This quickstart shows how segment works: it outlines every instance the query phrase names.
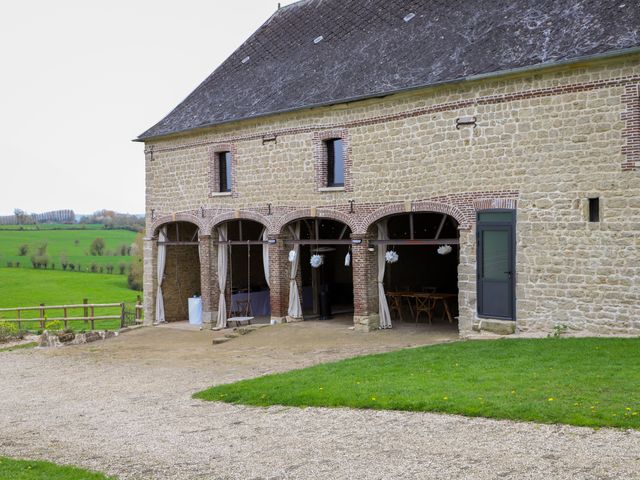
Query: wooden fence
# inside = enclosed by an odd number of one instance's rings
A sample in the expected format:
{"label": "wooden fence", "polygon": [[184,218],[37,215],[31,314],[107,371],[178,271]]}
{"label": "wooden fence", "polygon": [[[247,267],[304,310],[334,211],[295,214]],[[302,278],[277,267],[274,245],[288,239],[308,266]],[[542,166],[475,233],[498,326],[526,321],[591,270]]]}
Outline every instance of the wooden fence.
{"label": "wooden fence", "polygon": [[[45,329],[47,323],[58,321],[63,323],[65,330],[70,322],[83,321],[91,330],[95,330],[95,321],[119,320],[120,327],[124,327],[130,324],[138,324],[142,322],[143,307],[141,303],[140,297],[138,297],[133,311],[128,311],[125,303],[115,303],[89,304],[86,298],[82,304],[78,304],[54,306],[47,306],[44,304],[32,307],[22,307],[0,308],[0,315],[4,312],[15,312],[16,318],[5,319],[0,316],[0,322],[9,322],[16,323],[21,331],[23,324],[38,323],[41,329]],[[100,314],[96,315],[96,310],[108,309],[113,310],[117,309],[117,313],[109,314]],[[47,311],[62,311],[62,317],[58,312],[57,316],[48,316]],[[37,312],[39,316],[35,317],[25,316],[25,312]],[[73,311],[82,309],[82,316],[77,316],[73,315]]]}

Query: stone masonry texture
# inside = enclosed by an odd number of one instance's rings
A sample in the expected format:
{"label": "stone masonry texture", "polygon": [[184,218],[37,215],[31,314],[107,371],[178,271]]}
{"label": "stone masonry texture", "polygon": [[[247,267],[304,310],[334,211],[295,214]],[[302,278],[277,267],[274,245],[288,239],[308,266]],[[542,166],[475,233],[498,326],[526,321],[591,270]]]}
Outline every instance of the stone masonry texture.
{"label": "stone masonry texture", "polygon": [[[376,221],[388,215],[411,211],[432,211],[451,214],[460,224],[459,303],[459,329],[464,335],[477,322],[475,227],[476,211],[488,208],[513,208],[517,210],[516,240],[516,330],[520,332],[550,332],[556,324],[564,324],[576,332],[596,334],[640,334],[640,56],[631,55],[496,78],[429,88],[385,97],[221,125],[193,133],[167,137],[146,143],[147,243],[145,247],[145,304],[147,318],[153,318],[155,288],[155,240],[158,226],[171,221],[191,221],[207,236],[220,222],[245,218],[263,223],[273,239],[285,233],[285,225],[300,218],[325,217],[341,221],[350,226],[353,238],[366,238]],[[319,141],[328,133],[341,132],[348,140],[348,186],[345,190],[323,191],[318,188]],[[376,265],[354,265],[354,279],[368,278],[364,285],[354,282],[357,325],[377,324],[376,293],[371,291],[376,272]],[[233,195],[212,195],[212,153],[222,149],[233,151]],[[283,316],[288,296],[285,279],[276,287],[277,297],[271,301],[276,318]],[[600,197],[601,222],[588,222],[588,198]],[[273,248],[272,258],[280,265],[271,269],[271,283],[286,270],[281,249]],[[460,117],[475,117],[475,125],[456,126]],[[212,291],[211,308],[217,308],[217,298]],[[364,250],[355,256],[367,262]]]}

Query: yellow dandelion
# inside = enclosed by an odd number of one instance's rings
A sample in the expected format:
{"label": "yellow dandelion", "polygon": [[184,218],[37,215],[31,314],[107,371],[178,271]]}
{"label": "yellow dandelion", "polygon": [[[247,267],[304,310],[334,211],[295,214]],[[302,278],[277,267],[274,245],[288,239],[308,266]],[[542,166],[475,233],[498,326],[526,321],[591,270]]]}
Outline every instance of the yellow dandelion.
{"label": "yellow dandelion", "polygon": [[550,402],[554,401],[556,399],[552,397],[549,397],[548,400]]}
{"label": "yellow dandelion", "polygon": [[371,397],[371,399],[372,401],[376,401],[376,397]]}
{"label": "yellow dandelion", "polygon": [[626,411],[630,411],[633,409],[629,407],[626,407],[625,409]]}
{"label": "yellow dandelion", "polygon": [[516,392],[517,391],[513,390],[512,389],[511,394],[516,394]]}
{"label": "yellow dandelion", "polygon": [[443,400],[447,401],[445,400],[448,400],[448,397],[446,396],[444,396],[443,399]]}

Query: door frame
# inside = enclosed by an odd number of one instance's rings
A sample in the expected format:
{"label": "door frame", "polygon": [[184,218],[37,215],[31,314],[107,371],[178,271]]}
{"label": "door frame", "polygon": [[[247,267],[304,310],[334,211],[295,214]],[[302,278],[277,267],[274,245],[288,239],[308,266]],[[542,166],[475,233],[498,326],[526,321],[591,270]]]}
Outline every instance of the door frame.
{"label": "door frame", "polygon": [[[476,287],[477,303],[476,314],[478,318],[493,319],[516,321],[516,284],[517,280],[516,275],[516,215],[517,211],[514,209],[485,209],[476,212]],[[481,248],[481,231],[491,229],[491,227],[502,228],[508,227],[511,232],[511,241],[509,245],[509,258],[511,269],[511,279],[509,291],[511,301],[509,317],[503,317],[495,315],[481,314],[483,286],[482,279],[482,264],[483,254]],[[507,221],[480,221],[480,215],[484,213],[511,213],[511,220]]]}

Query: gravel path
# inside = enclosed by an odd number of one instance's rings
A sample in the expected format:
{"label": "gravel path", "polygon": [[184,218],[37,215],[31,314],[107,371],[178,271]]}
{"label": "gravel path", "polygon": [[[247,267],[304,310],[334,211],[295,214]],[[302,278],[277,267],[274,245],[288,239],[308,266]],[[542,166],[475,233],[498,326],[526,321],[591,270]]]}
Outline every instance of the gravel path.
{"label": "gravel path", "polygon": [[191,394],[210,385],[359,354],[452,339],[451,331],[416,332],[408,329],[362,335],[335,324],[309,322],[267,328],[212,348],[211,333],[154,328],[138,330],[98,344],[52,350],[32,350],[0,353],[0,455],[44,459],[81,466],[117,475],[122,479],[410,479],[485,478],[640,479],[640,432],[541,425],[418,413],[359,411],[344,409],[249,408],[192,400]]}

